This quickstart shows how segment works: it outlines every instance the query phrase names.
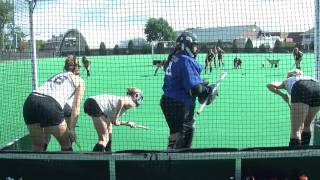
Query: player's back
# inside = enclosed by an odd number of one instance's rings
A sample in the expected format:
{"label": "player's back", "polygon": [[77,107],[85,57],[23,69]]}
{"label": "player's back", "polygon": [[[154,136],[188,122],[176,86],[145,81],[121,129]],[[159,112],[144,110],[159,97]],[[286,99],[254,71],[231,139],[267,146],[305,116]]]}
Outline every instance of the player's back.
{"label": "player's back", "polygon": [[52,97],[61,105],[62,109],[67,102],[70,97],[74,95],[75,91],[75,85],[71,77],[74,74],[71,72],[63,72],[58,74],[57,74],[52,77],[45,82],[44,84],[34,91],[40,94],[46,95]]}

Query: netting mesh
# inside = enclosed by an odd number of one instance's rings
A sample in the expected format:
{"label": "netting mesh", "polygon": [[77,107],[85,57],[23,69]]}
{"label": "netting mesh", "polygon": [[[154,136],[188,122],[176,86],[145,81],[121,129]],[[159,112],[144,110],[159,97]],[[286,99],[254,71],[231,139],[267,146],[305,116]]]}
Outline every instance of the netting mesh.
{"label": "netting mesh", "polygon": [[[196,122],[192,148],[240,148],[288,146],[290,135],[290,110],[281,98],[268,91],[266,84],[276,80],[285,80],[287,71],[296,67],[292,51],[297,46],[303,53],[301,68],[305,74],[314,77],[315,73],[314,35],[315,13],[314,1],[283,1],[235,0],[213,1],[200,0],[186,1],[146,1],[142,0],[100,1],[77,1],[69,0],[45,1],[37,0],[33,10],[33,27],[36,44],[37,81],[40,86],[49,78],[63,70],[65,58],[69,55],[76,55],[81,62],[82,56],[86,56],[90,62],[90,76],[88,76],[85,68],[81,66],[80,75],[85,83],[85,91],[81,106],[76,131],[82,151],[91,151],[99,138],[90,117],[84,113],[83,106],[84,101],[91,96],[106,94],[125,96],[127,87],[139,87],[144,93],[144,103],[137,108],[130,109],[119,120],[129,120],[148,127],[149,130],[124,126],[113,126],[112,135],[112,151],[133,150],[167,150],[169,130],[160,107],[164,74],[162,61],[167,59],[169,53],[173,51],[175,38],[182,32],[187,30],[197,35],[201,49],[196,59],[205,66],[208,50],[219,47],[223,50],[222,59],[224,65],[220,64],[218,54],[214,54],[211,68],[204,69],[201,74],[202,78],[214,83],[222,72],[229,73],[219,88],[219,95],[212,104],[206,107],[200,115],[195,115]],[[0,140],[0,147],[4,147],[9,143],[28,134],[23,118],[22,109],[24,101],[32,90],[32,68],[30,60],[31,48],[30,44],[29,1],[3,1],[10,10],[10,20],[1,25],[1,52],[0,75],[3,84],[0,88],[1,107]],[[60,151],[60,146],[53,137],[47,151]],[[237,66],[234,61],[236,57],[241,59],[241,65]],[[74,146],[74,151],[80,151],[79,147]],[[197,101],[196,110],[200,107]]]}

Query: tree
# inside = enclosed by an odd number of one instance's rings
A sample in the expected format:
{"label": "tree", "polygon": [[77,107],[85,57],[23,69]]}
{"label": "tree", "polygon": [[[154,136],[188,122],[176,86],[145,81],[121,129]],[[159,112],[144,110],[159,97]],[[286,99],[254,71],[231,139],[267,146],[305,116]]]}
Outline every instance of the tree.
{"label": "tree", "polygon": [[239,51],[236,40],[235,38],[232,43],[232,52],[234,53],[238,53]]}
{"label": "tree", "polygon": [[11,23],[13,20],[13,6],[8,2],[10,1],[0,1],[0,48],[3,49],[5,45],[4,42],[5,37],[4,36],[4,30],[7,24]]}
{"label": "tree", "polygon": [[314,42],[313,40],[310,44],[309,48],[310,50],[314,50]]}
{"label": "tree", "polygon": [[251,39],[249,38],[248,38],[246,43],[245,46],[245,52],[250,53],[254,52],[253,51],[253,44]]}
{"label": "tree", "polygon": [[223,41],[222,40],[218,40],[217,45],[217,47],[219,47],[223,49],[224,48],[223,43]]}
{"label": "tree", "polygon": [[281,51],[282,47],[282,44],[280,40],[278,38],[275,42],[274,49],[273,47],[273,52],[277,53]]}
{"label": "tree", "polygon": [[36,49],[37,51],[41,50],[44,45],[45,44],[43,40],[36,40]]}
{"label": "tree", "polygon": [[161,18],[158,19],[154,18],[150,18],[145,26],[144,34],[145,32],[147,39],[148,42],[157,41],[171,41],[175,40],[176,36],[176,35],[172,28],[165,19]]}
{"label": "tree", "polygon": [[129,40],[128,45],[128,50],[130,54],[133,53],[134,44],[132,40]]}
{"label": "tree", "polygon": [[84,52],[86,56],[89,56],[90,54],[90,49],[88,45],[85,45],[85,52]]}
{"label": "tree", "polygon": [[113,54],[119,54],[119,45],[115,45],[114,49],[113,50]]}
{"label": "tree", "polygon": [[163,52],[164,48],[164,44],[165,43],[161,42],[157,44],[156,48],[161,54]]}
{"label": "tree", "polygon": [[151,49],[151,45],[149,44],[144,44],[142,48],[142,52],[143,54],[147,54],[150,53]]}
{"label": "tree", "polygon": [[269,48],[270,50],[270,45],[268,44],[261,44],[259,47],[259,51],[262,53],[266,53],[268,50]]}
{"label": "tree", "polygon": [[107,50],[106,46],[104,42],[101,42],[100,44],[99,51],[99,55],[106,55],[107,54]]}
{"label": "tree", "polygon": [[[12,37],[12,41],[16,41],[11,44],[12,46],[11,48],[13,49],[17,47],[18,49],[20,46],[21,41],[25,40],[25,38],[27,35],[23,32],[21,28],[17,26],[15,27],[14,28],[12,24],[9,24],[8,27],[9,30],[10,28],[10,33]],[[37,48],[38,51],[43,45],[43,43],[40,47],[39,45],[39,49]]]}
{"label": "tree", "polygon": [[20,52],[26,52],[26,51],[29,47],[28,46],[28,42],[25,40],[23,38],[19,44],[19,47],[18,48]]}

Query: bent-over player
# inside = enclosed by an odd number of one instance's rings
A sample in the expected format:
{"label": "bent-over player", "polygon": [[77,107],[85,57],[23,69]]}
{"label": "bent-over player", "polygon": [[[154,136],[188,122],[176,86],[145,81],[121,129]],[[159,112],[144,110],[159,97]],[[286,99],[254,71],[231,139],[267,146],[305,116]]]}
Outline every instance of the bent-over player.
{"label": "bent-over player", "polygon": [[[112,140],[112,124],[116,125],[120,125],[119,117],[127,111],[128,109],[137,107],[142,104],[143,98],[143,93],[140,89],[136,88],[127,88],[127,96],[118,96],[106,94],[103,94],[89,97],[84,104],[84,112],[89,115],[92,119],[95,128],[98,135],[98,141],[92,150],[95,152],[112,152],[111,146]],[[133,129],[137,126],[134,124],[129,124]]]}
{"label": "bent-over player", "polygon": [[[283,100],[288,104],[290,108],[291,130],[289,146],[301,146],[299,145],[307,146],[309,145],[311,136],[310,123],[314,120],[317,113],[320,109],[320,83],[308,76],[304,76],[302,71],[295,69],[287,72],[287,78],[283,81],[277,81],[267,84],[267,88],[272,92],[282,97]],[[288,94],[282,92],[280,89],[284,89],[287,90]],[[291,102],[289,102],[289,95],[291,95]]]}
{"label": "bent-over player", "polygon": [[[30,94],[25,101],[23,108],[23,112],[24,120],[27,126],[32,142],[32,150],[37,151],[44,151],[47,147],[48,139],[45,139],[52,135],[56,138],[60,145],[62,151],[72,151],[72,141],[75,141],[76,136],[75,131],[76,123],[80,110],[80,102],[83,96],[85,85],[83,79],[78,75],[80,66],[78,61],[72,56],[68,56],[65,61],[64,71],[55,75],[50,78],[41,86]],[[69,130],[64,117],[63,108],[70,98],[74,99],[72,103],[72,110],[70,120],[70,125]]]}

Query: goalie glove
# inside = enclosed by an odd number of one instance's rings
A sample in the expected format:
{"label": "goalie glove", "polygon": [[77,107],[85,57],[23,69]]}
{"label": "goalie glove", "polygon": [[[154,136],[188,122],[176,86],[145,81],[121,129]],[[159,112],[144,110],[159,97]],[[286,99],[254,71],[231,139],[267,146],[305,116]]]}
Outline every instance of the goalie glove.
{"label": "goalie glove", "polygon": [[212,85],[209,85],[205,87],[205,91],[199,96],[198,95],[198,100],[200,104],[202,104],[206,102],[206,105],[208,105],[212,103],[215,98],[218,94],[217,90],[214,90],[215,86],[215,84],[210,84]]}

